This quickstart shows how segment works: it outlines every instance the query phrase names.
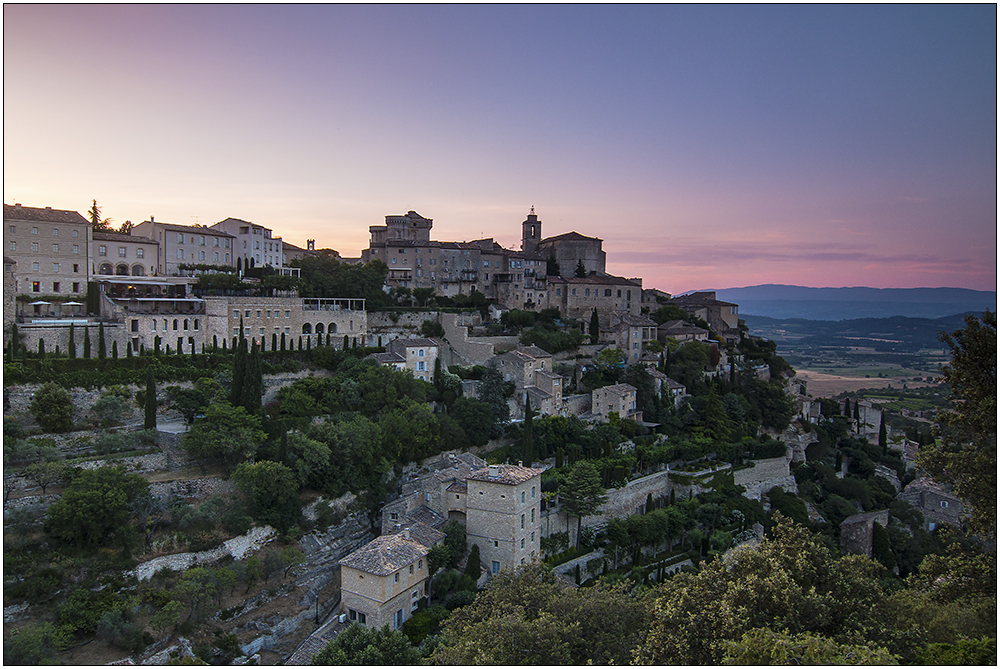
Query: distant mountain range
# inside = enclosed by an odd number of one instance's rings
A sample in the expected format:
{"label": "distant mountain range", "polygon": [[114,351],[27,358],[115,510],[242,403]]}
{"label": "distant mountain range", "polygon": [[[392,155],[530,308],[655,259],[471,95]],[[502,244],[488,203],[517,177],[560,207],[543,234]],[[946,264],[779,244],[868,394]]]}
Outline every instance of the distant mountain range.
{"label": "distant mountain range", "polygon": [[997,311],[997,291],[981,291],[958,288],[879,289],[867,287],[815,288],[789,285],[767,284],[740,288],[716,289],[718,299],[738,304],[740,315],[752,315],[783,319],[790,318],[834,321],[865,318],[884,318],[896,316],[934,319],[969,312]]}

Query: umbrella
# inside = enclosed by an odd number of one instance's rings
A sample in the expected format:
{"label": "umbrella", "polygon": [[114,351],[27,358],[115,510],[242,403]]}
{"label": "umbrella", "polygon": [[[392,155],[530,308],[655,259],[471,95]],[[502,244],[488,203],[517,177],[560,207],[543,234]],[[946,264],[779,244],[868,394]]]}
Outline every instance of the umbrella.
{"label": "umbrella", "polygon": [[70,302],[65,302],[61,304],[64,306],[83,306],[83,303],[72,301],[68,301]]}
{"label": "umbrella", "polygon": [[36,305],[50,305],[51,303],[46,301],[42,301],[41,300],[30,303],[29,304],[33,306]]}

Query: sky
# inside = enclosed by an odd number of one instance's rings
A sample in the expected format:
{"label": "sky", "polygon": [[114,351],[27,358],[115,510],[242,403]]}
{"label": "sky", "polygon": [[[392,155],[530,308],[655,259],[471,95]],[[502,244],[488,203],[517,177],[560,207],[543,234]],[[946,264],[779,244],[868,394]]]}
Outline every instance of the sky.
{"label": "sky", "polygon": [[608,271],[672,293],[773,283],[818,286],[997,288],[997,8],[993,5],[4,5],[4,203],[87,211],[95,198],[114,227],[126,220],[211,224],[230,216],[262,224],[298,247],[308,238],[352,258],[368,245],[369,227],[412,209],[434,221],[431,238],[452,242],[492,237],[507,248],[520,248],[520,224],[534,205],[546,237],[573,231],[603,239]]}

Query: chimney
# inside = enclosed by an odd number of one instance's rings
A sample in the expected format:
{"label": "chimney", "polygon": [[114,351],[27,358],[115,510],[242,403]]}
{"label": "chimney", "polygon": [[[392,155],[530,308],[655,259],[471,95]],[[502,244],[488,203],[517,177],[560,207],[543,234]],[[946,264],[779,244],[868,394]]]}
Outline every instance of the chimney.
{"label": "chimney", "polygon": [[498,465],[489,465],[488,470],[488,479],[499,479],[499,469]]}

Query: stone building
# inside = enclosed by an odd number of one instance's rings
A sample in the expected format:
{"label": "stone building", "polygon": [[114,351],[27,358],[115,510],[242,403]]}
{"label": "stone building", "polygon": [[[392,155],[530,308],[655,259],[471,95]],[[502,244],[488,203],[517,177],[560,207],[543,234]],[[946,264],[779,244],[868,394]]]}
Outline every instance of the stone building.
{"label": "stone building", "polygon": [[479,546],[481,559],[489,568],[491,574],[496,574],[502,569],[522,565],[540,555],[541,528],[540,523],[541,477],[542,469],[511,465],[498,464],[485,467],[473,472],[467,479],[466,511],[467,519],[466,525],[468,542]]}
{"label": "stone building", "polygon": [[91,260],[90,276],[130,276],[137,277],[157,275],[158,243],[146,237],[107,230],[94,229],[92,233],[90,256]]}
{"label": "stone building", "polygon": [[642,284],[640,277],[629,279],[607,275],[594,275],[583,278],[573,277],[548,277],[548,302],[541,308],[554,307],[559,309],[561,314],[570,318],[589,320],[594,309],[598,311],[599,319],[606,318],[613,312],[625,312],[636,316],[640,315]]}
{"label": "stone building", "polygon": [[239,219],[230,217],[211,226],[210,229],[217,230],[231,235],[234,239],[233,257],[242,259],[243,268],[265,266],[282,267],[284,254],[282,238],[272,236],[272,230],[263,226]]}
{"label": "stone building", "polygon": [[657,338],[661,343],[665,343],[668,338],[679,342],[696,341],[707,341],[709,337],[709,331],[686,322],[682,320],[671,320],[663,323],[658,326],[657,333]]}
{"label": "stone building", "polygon": [[427,474],[404,484],[399,498],[384,506],[382,510],[382,534],[392,533],[418,522],[433,528],[440,528],[449,520],[456,520],[466,524],[466,481],[471,474],[485,466],[485,461],[469,453],[450,453],[428,466]]}
{"label": "stone building", "polygon": [[673,297],[670,303],[679,306],[687,312],[706,321],[713,330],[728,344],[738,343],[740,338],[738,304],[717,300],[715,291],[704,291]]}
{"label": "stone building", "polygon": [[[595,237],[587,237],[574,231],[543,239],[537,243],[537,251],[546,259],[553,257],[559,266],[559,275],[565,278],[574,277],[577,269],[581,262],[587,275],[595,274],[602,275],[606,273],[606,254],[603,250],[603,240]],[[635,298],[636,303],[641,303],[641,292]],[[537,222],[539,234],[541,227],[541,222]]]}
{"label": "stone building", "polygon": [[158,251],[156,260],[157,274],[161,276],[181,276],[187,271],[181,270],[180,265],[211,265],[225,267],[232,267],[236,265],[234,243],[236,237],[222,230],[199,225],[189,226],[158,222],[152,218],[148,221],[143,221],[132,228],[133,235],[150,238],[158,244]]}
{"label": "stone building", "polygon": [[872,512],[852,515],[842,522],[840,528],[840,544],[843,551],[848,554],[859,554],[871,557],[872,553],[874,526],[876,522],[884,528],[888,527],[889,517],[888,509]]}
{"label": "stone building", "polygon": [[512,415],[522,416],[526,396],[530,397],[532,409],[538,411],[541,416],[563,415],[563,394],[564,378],[552,372],[552,355],[537,346],[519,346],[518,348],[495,357],[498,369],[505,381],[514,383],[515,389],[513,400],[516,408]]}
{"label": "stone building", "polygon": [[3,294],[4,301],[3,306],[3,342],[5,347],[11,339],[11,325],[15,320],[16,273],[16,260],[4,255]]}
{"label": "stone building", "polygon": [[46,296],[79,299],[86,295],[88,278],[91,223],[76,211],[22,206],[18,203],[13,205],[4,204],[4,228],[5,256],[16,262],[15,294],[27,294],[33,301]]}
{"label": "stone building", "polygon": [[623,419],[642,420],[642,412],[637,410],[636,401],[636,388],[628,384],[617,384],[596,389],[592,393],[592,414],[603,422],[608,422],[611,413],[616,412]]}
{"label": "stone building", "polygon": [[924,517],[924,527],[928,532],[933,531],[942,524],[949,524],[959,528],[965,511],[961,500],[946,487],[938,484],[928,477],[923,477],[909,483],[897,497],[920,510]]}
{"label": "stone building", "polygon": [[428,338],[406,338],[392,340],[386,346],[386,354],[394,354],[403,360],[403,368],[409,370],[416,378],[429,382],[433,381],[435,363],[438,357],[440,348],[437,342]]}
{"label": "stone building", "polygon": [[404,532],[379,537],[340,560],[342,610],[346,611],[350,620],[377,629],[385,625],[397,630],[416,610],[419,600],[427,595],[428,568],[427,559],[430,547],[410,537],[409,532]]}
{"label": "stone building", "polygon": [[639,362],[645,352],[647,344],[657,338],[657,323],[646,316],[633,314],[628,312],[613,311],[610,315],[610,322],[607,328],[601,329],[600,337],[602,342],[606,342],[626,352],[628,364],[634,364]]}

